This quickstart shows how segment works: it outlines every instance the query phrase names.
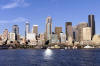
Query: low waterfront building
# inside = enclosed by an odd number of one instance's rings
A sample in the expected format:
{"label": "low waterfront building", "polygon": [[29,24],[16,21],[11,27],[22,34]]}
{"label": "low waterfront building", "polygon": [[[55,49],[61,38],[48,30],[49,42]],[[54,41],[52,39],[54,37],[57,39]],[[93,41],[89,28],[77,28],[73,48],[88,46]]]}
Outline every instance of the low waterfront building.
{"label": "low waterfront building", "polygon": [[15,37],[15,33],[11,32],[9,33],[8,34],[8,38],[7,45],[15,45],[15,40],[16,42]]}
{"label": "low waterfront building", "polygon": [[76,41],[75,40],[74,45],[79,45],[80,43]]}
{"label": "low waterfront building", "polygon": [[80,45],[84,45],[82,46],[87,45],[93,45],[93,41],[92,40],[88,40],[86,41],[82,41],[81,40]]}
{"label": "low waterfront building", "polygon": [[93,44],[100,45],[100,35],[94,35],[93,39],[91,40],[95,43]]}
{"label": "low waterfront building", "polygon": [[51,37],[50,43],[53,44],[58,44],[59,42],[58,37],[54,32]]}
{"label": "low waterfront building", "polygon": [[25,45],[26,43],[25,44],[26,41],[24,36],[21,36],[20,39],[20,43],[21,45]]}
{"label": "low waterfront building", "polygon": [[30,46],[31,45],[36,45],[37,44],[36,35],[35,33],[28,33],[27,36],[27,40]]}
{"label": "low waterfront building", "polygon": [[36,34],[34,33],[28,33],[27,36],[27,40],[36,40],[36,36],[35,38]]}
{"label": "low waterfront building", "polygon": [[11,41],[15,41],[15,33],[10,32],[9,35],[9,40]]}

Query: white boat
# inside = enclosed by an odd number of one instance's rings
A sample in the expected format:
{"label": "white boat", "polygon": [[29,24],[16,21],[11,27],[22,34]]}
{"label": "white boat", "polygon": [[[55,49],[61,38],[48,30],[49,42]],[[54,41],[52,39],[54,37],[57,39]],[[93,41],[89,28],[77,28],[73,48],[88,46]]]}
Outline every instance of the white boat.
{"label": "white boat", "polygon": [[68,49],[66,46],[65,49]]}
{"label": "white boat", "polygon": [[95,48],[93,47],[88,45],[83,48]]}

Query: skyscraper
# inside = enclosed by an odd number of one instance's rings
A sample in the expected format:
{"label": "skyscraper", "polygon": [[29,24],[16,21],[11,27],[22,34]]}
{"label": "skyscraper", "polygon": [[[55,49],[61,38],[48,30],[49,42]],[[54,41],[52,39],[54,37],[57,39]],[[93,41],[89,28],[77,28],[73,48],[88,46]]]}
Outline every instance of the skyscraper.
{"label": "skyscraper", "polygon": [[46,40],[50,40],[51,39],[52,29],[52,19],[49,15],[49,17],[47,17],[46,22]]}
{"label": "skyscraper", "polygon": [[8,29],[5,29],[3,33],[3,39],[4,41],[8,40]]}
{"label": "skyscraper", "polygon": [[95,34],[95,20],[94,15],[89,15],[88,18],[88,24],[90,28],[91,26],[92,37],[92,39]]}
{"label": "skyscraper", "polygon": [[13,29],[12,32],[15,33],[15,40],[18,40],[19,30],[19,29],[18,25],[13,25]]}
{"label": "skyscraper", "polygon": [[62,31],[62,27],[55,27],[55,32],[57,35],[60,40],[60,34]]}
{"label": "skyscraper", "polygon": [[30,31],[30,26],[29,22],[26,22],[25,29],[25,39],[27,35]]}
{"label": "skyscraper", "polygon": [[33,25],[33,34],[34,32],[37,36],[38,34],[38,25]]}
{"label": "skyscraper", "polygon": [[88,25],[88,23],[85,22],[78,24],[78,28],[77,26],[78,32],[78,39],[79,43],[81,41],[83,41],[83,28],[87,27]]}
{"label": "skyscraper", "polygon": [[91,28],[90,27],[87,27],[83,28],[83,39],[84,41],[88,41],[91,40]]}
{"label": "skyscraper", "polygon": [[79,33],[78,35],[78,30],[77,26],[73,26],[73,39],[74,41],[78,41],[78,37]]}
{"label": "skyscraper", "polygon": [[72,26],[72,22],[66,22],[65,28],[66,27],[65,29],[66,33],[66,37],[68,40],[69,35],[73,40],[73,33]]}

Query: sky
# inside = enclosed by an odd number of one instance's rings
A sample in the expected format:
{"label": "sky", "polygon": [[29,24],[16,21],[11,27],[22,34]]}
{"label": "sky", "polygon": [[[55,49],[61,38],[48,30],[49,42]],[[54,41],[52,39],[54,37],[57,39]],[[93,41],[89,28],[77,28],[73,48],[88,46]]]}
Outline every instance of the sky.
{"label": "sky", "polygon": [[39,33],[43,33],[45,31],[45,27],[46,19],[49,15],[50,16],[52,17],[52,25],[53,27],[52,28],[54,32],[54,28],[58,26],[58,27],[62,27],[63,28],[63,32],[65,32],[65,22],[70,22],[68,21],[72,22],[73,26],[74,26],[82,22],[88,22],[88,16],[89,14],[93,14],[95,15],[96,29],[96,34],[100,34],[100,29],[99,31],[100,25],[99,27],[100,23],[100,0],[0,0],[0,33],[1,33],[5,30],[3,29],[8,29],[10,33],[12,30],[12,26],[16,24],[19,26],[20,30],[20,34],[23,35],[24,35],[25,31],[25,22],[28,21],[30,22],[30,30],[32,30],[32,26],[35,25],[39,25]]}

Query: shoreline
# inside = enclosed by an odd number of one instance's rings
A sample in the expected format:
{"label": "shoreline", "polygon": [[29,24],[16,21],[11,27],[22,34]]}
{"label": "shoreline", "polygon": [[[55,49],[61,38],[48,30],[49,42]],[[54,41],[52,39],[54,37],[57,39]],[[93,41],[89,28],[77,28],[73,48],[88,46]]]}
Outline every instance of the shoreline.
{"label": "shoreline", "polygon": [[93,49],[100,48],[100,47],[90,46],[89,45],[85,46],[72,46],[58,45],[52,45],[54,46],[50,45],[52,46],[48,45],[42,45],[44,46],[36,45],[17,45],[19,46],[15,45],[16,46],[12,45],[0,45],[0,49],[34,49],[32,50],[37,49],[54,49],[52,50],[57,49],[65,49],[66,50],[71,49],[75,50],[73,49]]}
{"label": "shoreline", "polygon": [[71,49],[73,48],[69,49],[63,49],[65,48],[61,49],[63,48],[48,48],[44,49],[40,48],[0,48],[0,50],[15,50],[20,49],[21,50],[25,49],[25,50],[29,49],[36,50],[44,50],[48,49],[55,50],[77,50],[90,49],[100,49],[100,48],[83,48]]}

